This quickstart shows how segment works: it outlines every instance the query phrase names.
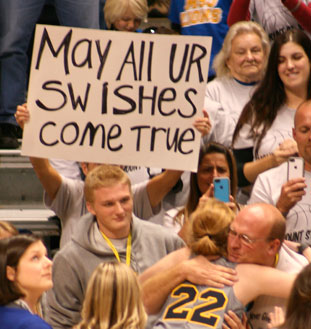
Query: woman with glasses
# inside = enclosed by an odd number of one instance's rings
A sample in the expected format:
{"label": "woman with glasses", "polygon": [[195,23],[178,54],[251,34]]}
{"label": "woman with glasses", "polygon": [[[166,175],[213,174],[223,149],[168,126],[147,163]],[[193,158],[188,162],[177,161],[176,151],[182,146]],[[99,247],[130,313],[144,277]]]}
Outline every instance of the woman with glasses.
{"label": "woman with glasses", "polygon": [[[227,242],[228,234],[237,238],[243,243],[252,245],[256,241],[244,234],[239,234],[230,226],[235,216],[231,209],[223,203],[215,199],[210,198],[205,204],[199,207],[192,215],[188,235],[189,247],[184,249],[190,258],[200,255],[213,259],[211,263],[237,269],[238,281],[232,286],[226,286],[215,288],[204,285],[195,285],[187,281],[178,285],[170,294],[161,310],[160,317],[154,328],[186,328],[190,327],[197,328],[210,326],[216,329],[221,328],[224,322],[225,313],[231,310],[241,316],[246,305],[261,294],[287,298],[295,277],[270,267],[266,267],[252,264],[236,264],[227,260]],[[150,314],[160,311],[148,306],[148,296],[145,294],[145,307]]]}

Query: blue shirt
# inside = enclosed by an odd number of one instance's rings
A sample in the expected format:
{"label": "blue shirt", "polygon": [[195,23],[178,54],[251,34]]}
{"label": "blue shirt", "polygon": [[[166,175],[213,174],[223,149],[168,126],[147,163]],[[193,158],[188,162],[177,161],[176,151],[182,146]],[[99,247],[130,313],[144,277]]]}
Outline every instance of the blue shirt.
{"label": "blue shirt", "polygon": [[52,329],[52,327],[38,316],[32,314],[28,311],[23,309],[8,307],[0,306],[0,329]]}
{"label": "blue shirt", "polygon": [[227,18],[232,1],[233,0],[222,0],[206,1],[206,3],[202,3],[197,2],[197,4],[193,5],[194,1],[184,0],[185,1],[177,0],[171,0],[169,16],[170,22],[181,25],[181,35],[192,35],[209,36],[213,37],[209,71],[209,77],[216,75],[212,67],[213,60],[216,54],[220,51],[225,37],[229,28],[227,24]]}

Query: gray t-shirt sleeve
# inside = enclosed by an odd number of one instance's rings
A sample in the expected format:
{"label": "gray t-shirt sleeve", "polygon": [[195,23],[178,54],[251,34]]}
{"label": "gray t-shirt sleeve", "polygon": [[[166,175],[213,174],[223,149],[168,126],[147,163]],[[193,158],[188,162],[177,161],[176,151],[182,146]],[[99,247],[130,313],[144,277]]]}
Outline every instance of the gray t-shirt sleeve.
{"label": "gray t-shirt sleeve", "polygon": [[147,190],[148,179],[146,181],[136,184],[132,186],[133,200],[133,212],[138,218],[146,220],[159,213],[161,209],[161,204],[154,208],[151,206],[148,195]]}

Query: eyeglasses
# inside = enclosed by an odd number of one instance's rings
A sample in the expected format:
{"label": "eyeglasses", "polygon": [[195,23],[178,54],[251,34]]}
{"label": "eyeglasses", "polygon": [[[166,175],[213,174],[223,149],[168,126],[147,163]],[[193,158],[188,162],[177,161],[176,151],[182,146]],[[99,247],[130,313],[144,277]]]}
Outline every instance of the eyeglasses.
{"label": "eyeglasses", "polygon": [[240,241],[246,245],[251,245],[258,241],[263,240],[268,240],[272,239],[270,237],[266,238],[251,238],[249,237],[245,234],[240,234],[238,233],[230,227],[229,228],[228,234],[234,237],[238,237]]}

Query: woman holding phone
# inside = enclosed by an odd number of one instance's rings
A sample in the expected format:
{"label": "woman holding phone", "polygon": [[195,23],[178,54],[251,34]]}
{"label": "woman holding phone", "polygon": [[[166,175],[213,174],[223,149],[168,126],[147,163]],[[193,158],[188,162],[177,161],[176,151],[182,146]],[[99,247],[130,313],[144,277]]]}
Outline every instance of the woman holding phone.
{"label": "woman holding phone", "polygon": [[258,175],[264,171],[278,166],[292,156],[297,153],[297,146],[289,147],[285,145],[293,143],[292,134],[295,112],[300,104],[311,97],[311,82],[310,78],[311,58],[311,41],[306,34],[299,30],[290,30],[278,36],[271,47],[266,73],[264,77],[250,100],[245,106],[238,121],[233,137],[233,150],[237,160],[239,181],[239,187],[248,186],[253,184]]}
{"label": "woman holding phone", "polygon": [[199,155],[198,173],[191,173],[190,184],[190,191],[187,203],[184,208],[175,208],[168,211],[165,216],[164,221],[164,226],[169,227],[181,236],[185,241],[185,231],[190,215],[194,212],[198,205],[201,197],[202,198],[214,197],[214,185],[213,183],[215,178],[228,178],[230,182],[230,194],[231,208],[236,205],[234,202],[237,190],[237,179],[235,159],[229,149],[222,145],[214,142],[211,142],[202,146]]}

